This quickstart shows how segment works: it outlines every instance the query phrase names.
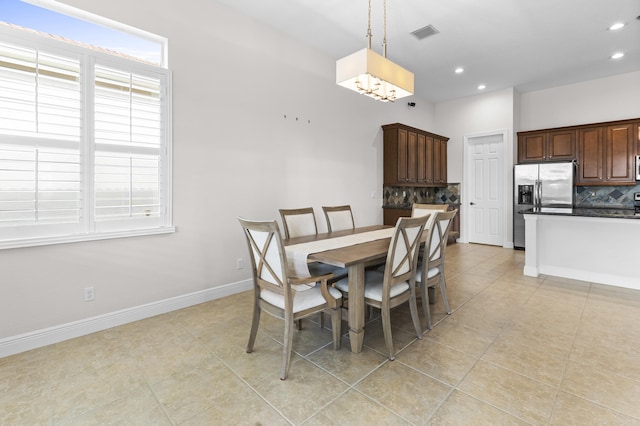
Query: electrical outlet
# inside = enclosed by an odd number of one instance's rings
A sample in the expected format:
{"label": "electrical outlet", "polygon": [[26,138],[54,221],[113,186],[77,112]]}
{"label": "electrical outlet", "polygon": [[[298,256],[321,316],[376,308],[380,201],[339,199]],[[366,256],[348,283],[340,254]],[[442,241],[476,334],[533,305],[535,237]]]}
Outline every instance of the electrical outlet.
{"label": "electrical outlet", "polygon": [[244,268],[244,263],[243,258],[237,258],[236,263],[236,268],[239,270]]}
{"label": "electrical outlet", "polygon": [[95,291],[93,286],[89,287],[85,287],[84,290],[84,300],[85,302],[92,301],[95,299]]}

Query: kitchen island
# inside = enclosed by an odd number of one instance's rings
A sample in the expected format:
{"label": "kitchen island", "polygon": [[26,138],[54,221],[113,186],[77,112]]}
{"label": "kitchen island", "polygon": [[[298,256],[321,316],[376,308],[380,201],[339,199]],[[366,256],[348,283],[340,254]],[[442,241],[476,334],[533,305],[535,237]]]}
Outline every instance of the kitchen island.
{"label": "kitchen island", "polygon": [[640,273],[637,265],[640,258],[640,215],[636,215],[633,209],[597,208],[537,208],[524,211],[526,245],[524,275],[535,277],[542,274],[636,289],[640,289]]}

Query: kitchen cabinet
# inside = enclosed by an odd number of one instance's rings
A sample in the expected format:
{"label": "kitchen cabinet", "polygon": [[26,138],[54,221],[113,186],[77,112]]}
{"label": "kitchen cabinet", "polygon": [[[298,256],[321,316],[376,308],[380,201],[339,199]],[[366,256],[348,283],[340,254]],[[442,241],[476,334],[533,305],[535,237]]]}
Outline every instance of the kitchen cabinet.
{"label": "kitchen cabinet", "polygon": [[634,170],[635,155],[640,152],[640,118],[633,119],[549,129],[518,132],[518,163],[577,160],[577,168],[576,185],[583,186],[597,186],[636,185]]}
{"label": "kitchen cabinet", "polygon": [[578,130],[578,168],[577,185],[635,185],[634,162],[638,142],[636,133],[637,123],[622,123],[618,124],[582,128]]}
{"label": "kitchen cabinet", "polygon": [[395,225],[400,217],[411,217],[412,208],[383,208],[383,224],[390,226],[396,226]]}
{"label": "kitchen cabinet", "polygon": [[408,126],[397,123],[383,126],[384,152],[384,168],[383,175],[384,185],[391,186],[416,186],[420,187],[437,186],[446,186],[447,180],[447,163],[446,151],[448,138]]}
{"label": "kitchen cabinet", "polygon": [[518,163],[553,161],[568,161],[576,159],[576,129],[563,129],[561,130],[554,130],[527,132],[518,132]]}

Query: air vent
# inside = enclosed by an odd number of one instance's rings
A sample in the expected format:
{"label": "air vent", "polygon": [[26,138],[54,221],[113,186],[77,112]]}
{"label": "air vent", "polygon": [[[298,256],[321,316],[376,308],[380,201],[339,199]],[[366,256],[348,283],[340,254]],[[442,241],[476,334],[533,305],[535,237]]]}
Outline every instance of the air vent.
{"label": "air vent", "polygon": [[418,39],[421,40],[439,33],[439,31],[432,25],[428,25],[424,27],[423,27],[412,32],[410,33],[413,35]]}

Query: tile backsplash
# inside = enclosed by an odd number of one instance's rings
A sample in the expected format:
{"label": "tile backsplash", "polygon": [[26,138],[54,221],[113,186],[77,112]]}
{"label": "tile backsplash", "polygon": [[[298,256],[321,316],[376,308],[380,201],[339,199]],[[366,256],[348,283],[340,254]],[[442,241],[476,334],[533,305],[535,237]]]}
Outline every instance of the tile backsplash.
{"label": "tile backsplash", "polygon": [[[460,183],[449,183],[447,187],[437,188],[403,187],[387,186],[383,187],[383,205],[389,207],[405,207],[410,208],[413,203],[440,204],[460,204]],[[577,207],[634,208],[634,192],[640,192],[640,183],[634,186],[576,186],[575,204]]]}
{"label": "tile backsplash", "polygon": [[576,192],[575,205],[579,207],[601,207],[634,208],[634,192],[640,192],[640,184],[633,186],[581,186],[577,187]]}
{"label": "tile backsplash", "polygon": [[436,188],[432,187],[427,188],[419,187],[405,187],[383,186],[383,205],[389,207],[405,207],[410,208],[413,203],[438,204],[460,204],[460,183],[450,183],[445,187],[440,187]]}

